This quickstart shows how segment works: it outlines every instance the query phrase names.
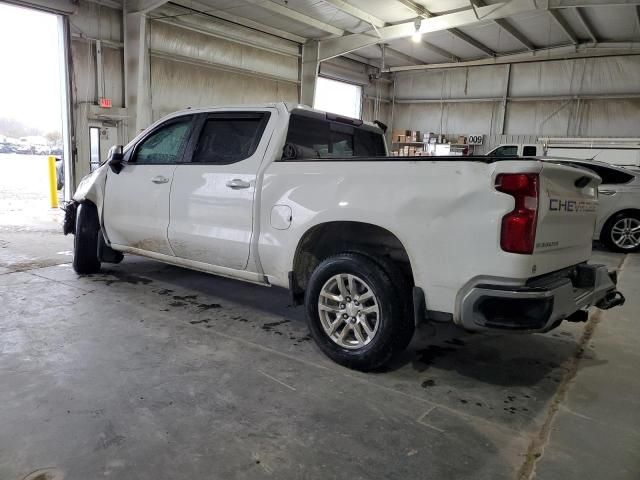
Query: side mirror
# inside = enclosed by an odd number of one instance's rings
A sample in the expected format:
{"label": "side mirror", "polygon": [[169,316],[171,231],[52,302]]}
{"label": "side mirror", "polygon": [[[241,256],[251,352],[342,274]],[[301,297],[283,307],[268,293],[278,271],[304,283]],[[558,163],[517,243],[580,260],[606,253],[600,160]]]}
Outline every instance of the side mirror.
{"label": "side mirror", "polygon": [[124,156],[123,151],[123,145],[117,145],[111,147],[108,153],[107,162],[110,168],[115,174],[119,174],[123,167]]}

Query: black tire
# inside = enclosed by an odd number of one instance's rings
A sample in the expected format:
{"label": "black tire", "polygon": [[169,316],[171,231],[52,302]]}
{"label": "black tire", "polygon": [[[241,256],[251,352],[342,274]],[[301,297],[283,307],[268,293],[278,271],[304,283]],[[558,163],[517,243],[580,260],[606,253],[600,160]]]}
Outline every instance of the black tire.
{"label": "black tire", "polygon": [[91,203],[80,203],[77,209],[76,217],[74,247],[73,266],[74,270],[79,274],[87,274],[99,272],[101,264],[97,256],[98,238],[100,228],[97,208]]}
{"label": "black tire", "polygon": [[[342,253],[325,259],[318,265],[311,276],[305,294],[305,302],[311,335],[324,353],[337,363],[352,369],[367,371],[378,369],[386,364],[396,355],[404,350],[412,338],[414,330],[414,321],[408,310],[407,293],[402,285],[397,285],[391,278],[402,278],[395,270],[391,274],[386,270],[395,268],[390,261],[385,267],[367,256],[357,253]],[[371,289],[377,300],[379,311],[377,331],[366,345],[358,348],[345,348],[331,339],[322,326],[318,305],[321,291],[329,279],[338,274],[352,274],[363,280]]]}
{"label": "black tire", "polygon": [[631,211],[624,212],[624,211],[612,216],[605,224],[601,232],[600,239],[601,241],[608,249],[616,252],[629,253],[640,251],[640,244],[624,248],[617,245],[612,237],[614,225],[624,219],[630,219],[640,222],[640,213]]}

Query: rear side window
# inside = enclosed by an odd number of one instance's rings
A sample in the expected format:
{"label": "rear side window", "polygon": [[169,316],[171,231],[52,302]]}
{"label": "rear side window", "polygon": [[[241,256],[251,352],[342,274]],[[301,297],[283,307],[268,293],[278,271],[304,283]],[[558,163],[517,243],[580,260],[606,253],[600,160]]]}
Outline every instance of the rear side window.
{"label": "rear side window", "polygon": [[506,156],[510,157],[513,156],[517,156],[517,150],[518,150],[516,145],[505,145],[499,147],[495,149],[492,153],[493,156]]}
{"label": "rear side window", "polygon": [[182,149],[190,129],[192,117],[190,116],[176,120],[170,120],[166,123],[158,128],[137,145],[134,157],[132,161],[137,164],[176,164],[180,159]]}
{"label": "rear side window", "polygon": [[599,165],[594,165],[587,163],[574,163],[573,165],[584,168],[590,169],[602,178],[602,185],[608,185],[625,184],[631,181],[634,177],[633,175],[614,169],[609,168]]}
{"label": "rear side window", "polygon": [[298,158],[311,159],[376,156],[386,156],[382,133],[351,125],[294,114],[290,118],[289,127],[286,140],[286,144],[295,144],[299,153]]}
{"label": "rear side window", "polygon": [[262,136],[269,117],[268,113],[256,112],[258,113],[220,114],[212,114],[206,119],[198,140],[195,151],[192,157],[192,163],[218,164],[222,165],[229,164],[244,160],[252,156],[255,152]]}
{"label": "rear side window", "polygon": [[537,152],[536,146],[532,146],[528,145],[523,147],[523,156],[536,156]]}

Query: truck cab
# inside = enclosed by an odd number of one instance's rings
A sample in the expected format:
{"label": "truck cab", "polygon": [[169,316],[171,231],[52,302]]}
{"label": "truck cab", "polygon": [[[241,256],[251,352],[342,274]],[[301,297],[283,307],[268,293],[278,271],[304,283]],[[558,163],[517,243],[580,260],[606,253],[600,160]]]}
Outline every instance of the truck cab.
{"label": "truck cab", "polygon": [[544,154],[542,145],[532,144],[521,144],[509,143],[507,144],[502,144],[496,147],[487,153],[487,156],[510,157],[516,156],[521,157],[542,156]]}

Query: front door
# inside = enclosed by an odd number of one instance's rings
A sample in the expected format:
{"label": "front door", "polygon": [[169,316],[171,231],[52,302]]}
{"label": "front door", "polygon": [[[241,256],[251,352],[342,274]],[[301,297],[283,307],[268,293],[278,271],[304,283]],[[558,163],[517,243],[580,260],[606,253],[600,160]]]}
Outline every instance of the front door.
{"label": "front door", "polygon": [[257,174],[269,142],[275,121],[276,111],[272,109],[257,109],[249,111],[211,113],[200,119],[197,137],[184,164],[179,165],[175,171],[170,204],[171,217],[168,233],[171,246],[177,257],[213,265],[235,269],[245,269],[247,265],[252,234],[253,218],[253,208]]}
{"label": "front door", "polygon": [[169,222],[169,207],[170,193],[175,169],[183,154],[191,129],[193,114],[168,120],[152,130],[135,145],[126,152],[122,170],[117,174],[109,170],[106,181],[104,207],[105,230],[109,239],[112,244],[173,256],[167,237],[167,230]]}

